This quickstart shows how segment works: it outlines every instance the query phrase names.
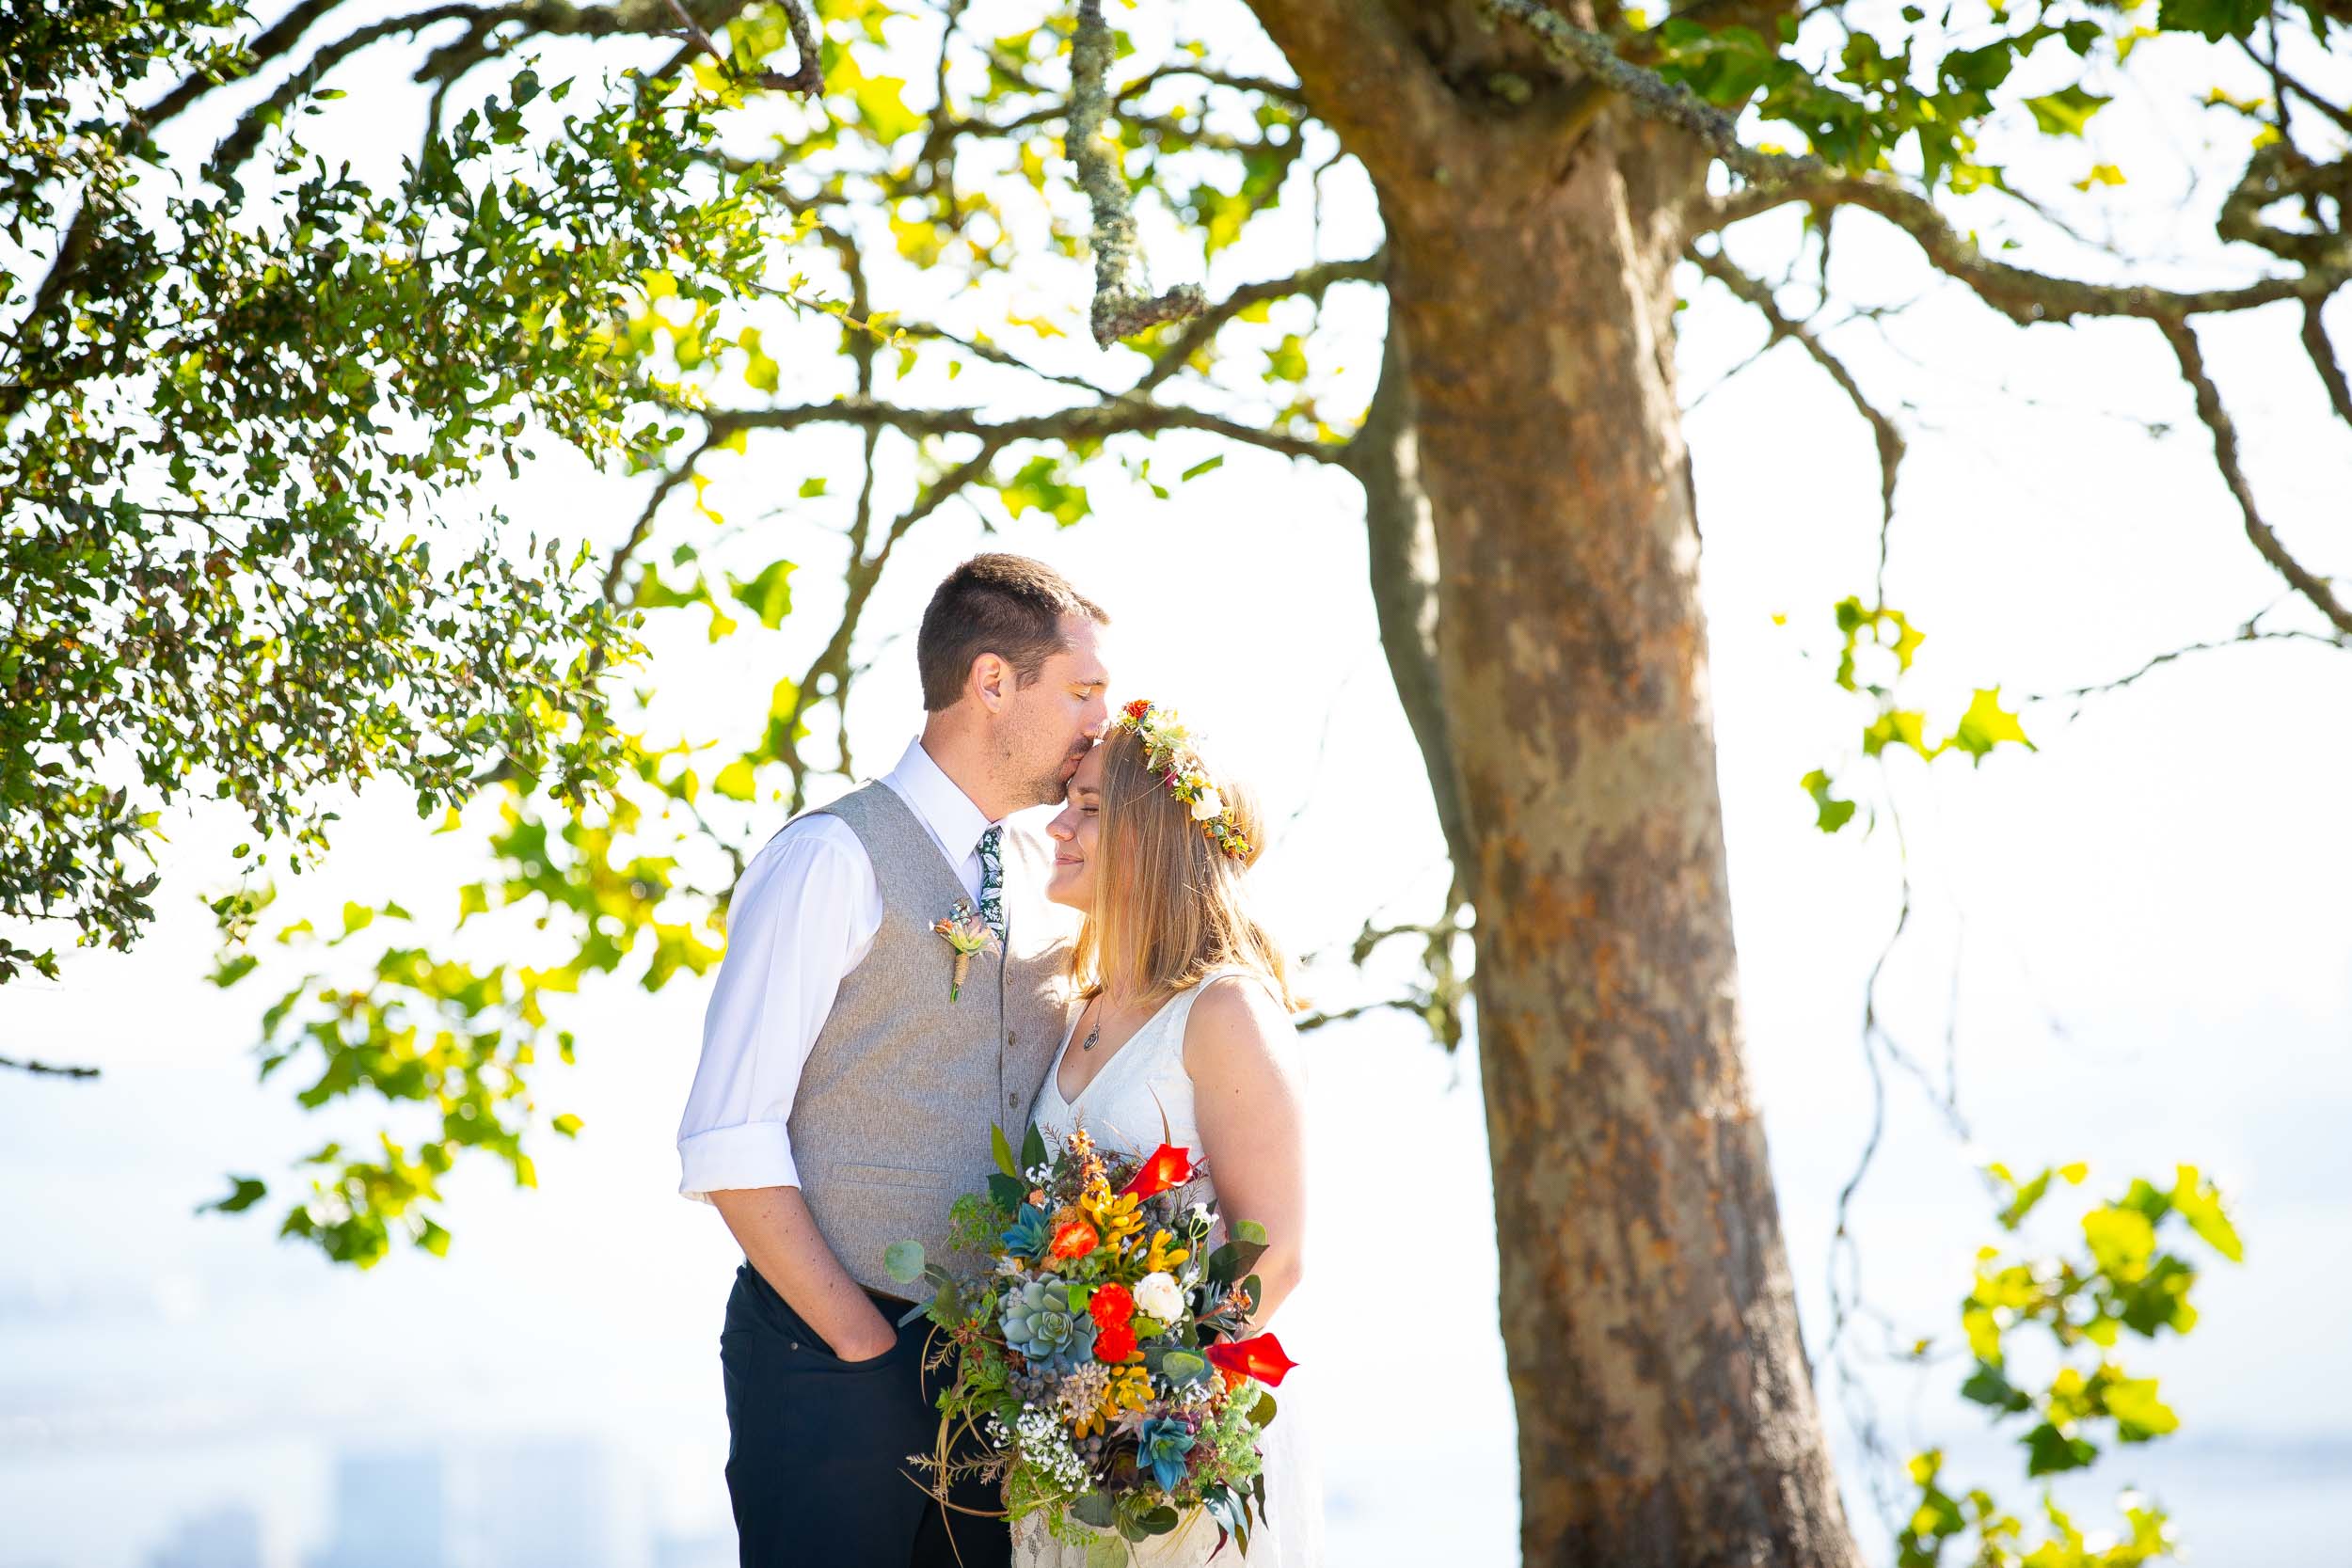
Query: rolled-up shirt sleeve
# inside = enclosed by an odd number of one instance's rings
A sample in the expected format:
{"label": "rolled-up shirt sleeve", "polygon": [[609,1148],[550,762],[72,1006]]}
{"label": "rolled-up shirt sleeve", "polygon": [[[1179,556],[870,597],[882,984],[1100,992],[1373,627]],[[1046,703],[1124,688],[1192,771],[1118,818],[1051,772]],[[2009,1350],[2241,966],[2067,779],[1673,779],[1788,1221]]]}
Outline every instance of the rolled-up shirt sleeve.
{"label": "rolled-up shirt sleeve", "polygon": [[777,833],[748,863],[735,889],[728,911],[728,940],[706,1013],[700,1059],[678,1132],[682,1196],[707,1202],[712,1191],[800,1185],[787,1126],[803,1067],[845,975],[869,948],[880,919],[879,891],[870,860],[846,821],[821,815],[803,817]]}

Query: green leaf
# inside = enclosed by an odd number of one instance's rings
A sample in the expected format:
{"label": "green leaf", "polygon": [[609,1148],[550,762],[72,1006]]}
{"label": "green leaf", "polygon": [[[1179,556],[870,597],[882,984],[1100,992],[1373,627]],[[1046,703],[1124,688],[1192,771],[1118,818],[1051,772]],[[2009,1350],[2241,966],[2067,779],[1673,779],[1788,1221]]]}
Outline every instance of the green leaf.
{"label": "green leaf", "polygon": [[999,1170],[1007,1177],[1018,1180],[1020,1177],[1020,1170],[1014,1164],[1010,1146],[1001,1126],[992,1123],[991,1133],[992,1155]]}
{"label": "green leaf", "polygon": [[2032,1407],[2031,1398],[2011,1385],[2000,1368],[1979,1361],[1976,1370],[1961,1388],[1962,1397],[2002,1412],[2020,1413]]}
{"label": "green leaf", "polygon": [[2169,1196],[2172,1205],[2201,1239],[2231,1261],[2243,1261],[2243,1243],[2222,1206],[2219,1193],[2214,1185],[2201,1178],[2197,1166],[2184,1164],[2176,1166],[2176,1183]]}
{"label": "green leaf", "polygon": [[1817,808],[1817,826],[1822,832],[1835,832],[1845,825],[1853,816],[1856,809],[1855,801],[1836,799],[1833,794],[1831,781],[1824,770],[1817,768],[1808,772],[1801,781],[1801,785],[1814,800]]}
{"label": "green leaf", "polygon": [[2226,37],[2246,39],[2271,10],[2269,0],[2160,0],[2157,21],[2159,30],[2169,32],[2196,32],[2214,43]]}
{"label": "green leaf", "polygon": [[2084,1467],[2094,1462],[2098,1451],[2095,1446],[2083,1439],[2065,1435],[2046,1420],[2029,1432],[2023,1440],[2029,1453],[2027,1470],[2028,1476],[2039,1476]]}
{"label": "green leaf", "polygon": [[[1113,1498],[1107,1494],[1098,1490],[1089,1492],[1071,1505],[1072,1515],[1083,1523],[1099,1529],[1106,1529],[1111,1527],[1115,1511]],[[1123,1562],[1124,1552],[1119,1554]]]}
{"label": "green leaf", "polygon": [[749,802],[755,795],[755,768],[750,757],[739,757],[723,768],[712,779],[712,788],[726,799]]}
{"label": "green leaf", "polygon": [[2175,1431],[2180,1423],[2176,1413],[2157,1397],[2157,1379],[2118,1378],[2106,1386],[2105,1402],[2107,1412],[2118,1421],[2118,1435],[2125,1442],[2141,1442]]}
{"label": "green leaf", "polygon": [[2026,99],[2024,103],[2031,111],[2042,135],[2082,136],[2089,119],[2113,100],[2087,91],[2078,83],[2053,94]]}
{"label": "green leaf", "polygon": [[1042,509],[1065,528],[1081,520],[1090,513],[1090,502],[1086,487],[1069,483],[1062,477],[1063,457],[1056,454],[1041,454],[1028,461],[1011,479],[998,483],[996,487],[1009,514],[1016,518],[1031,508]]}
{"label": "green leaf", "polygon": [[556,1132],[568,1138],[575,1137],[584,1125],[582,1119],[576,1115],[567,1113],[560,1115],[553,1118],[551,1125]]}
{"label": "green leaf", "polygon": [[1024,1206],[1028,1189],[1017,1178],[999,1174],[992,1174],[988,1180],[989,1192],[993,1202],[1009,1217],[1017,1212]]}
{"label": "green leaf", "polygon": [[1966,752],[1979,763],[1995,745],[2008,740],[2023,744],[2030,751],[2039,751],[2024,731],[2016,714],[2003,709],[1998,703],[1999,687],[1976,689],[1969,707],[1945,745]]}
{"label": "green leaf", "polygon": [[791,612],[790,578],[797,569],[797,562],[780,559],[771,562],[748,582],[729,575],[729,581],[737,599],[755,614],[763,626],[773,629]]}
{"label": "green leaf", "polygon": [[921,1243],[909,1239],[890,1243],[885,1249],[883,1259],[886,1272],[900,1284],[912,1285],[925,1276],[924,1248]]}
{"label": "green leaf", "polygon": [[232,1213],[245,1212],[266,1194],[266,1184],[259,1179],[231,1176],[232,1190],[227,1196],[210,1203],[198,1206],[196,1212],[216,1212]]}
{"label": "green leaf", "polygon": [[2088,1242],[2100,1269],[2119,1283],[2129,1283],[2140,1278],[2155,1253],[2154,1228],[2145,1214],[2122,1207],[2107,1206],[2086,1212],[2081,1223]]}
{"label": "green leaf", "polygon": [[1047,1149],[1041,1131],[1035,1124],[1031,1124],[1025,1134],[1021,1154],[1021,1170],[1025,1173],[1046,1163]]}
{"label": "green leaf", "polygon": [[1224,455],[1220,453],[1206,459],[1184,470],[1180,476],[1180,483],[1192,481],[1222,467],[1225,461]]}

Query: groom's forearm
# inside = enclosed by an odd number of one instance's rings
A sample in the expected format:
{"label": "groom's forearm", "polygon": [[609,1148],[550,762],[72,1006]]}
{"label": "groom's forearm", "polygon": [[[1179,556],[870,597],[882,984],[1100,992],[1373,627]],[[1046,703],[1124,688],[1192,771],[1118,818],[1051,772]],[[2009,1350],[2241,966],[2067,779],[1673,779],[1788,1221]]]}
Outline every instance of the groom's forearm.
{"label": "groom's forearm", "polygon": [[708,1196],[755,1268],[841,1358],[855,1361],[880,1355],[896,1344],[896,1331],[840,1263],[818,1227],[798,1186],[714,1191]]}

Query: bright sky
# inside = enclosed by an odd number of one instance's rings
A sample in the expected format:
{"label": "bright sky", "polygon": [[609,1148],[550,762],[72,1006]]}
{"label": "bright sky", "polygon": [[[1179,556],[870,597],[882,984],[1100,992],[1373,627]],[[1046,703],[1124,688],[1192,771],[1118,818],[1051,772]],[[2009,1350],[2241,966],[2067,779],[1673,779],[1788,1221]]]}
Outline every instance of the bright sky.
{"label": "bright sky", "polygon": [[[11,1080],[0,1099],[0,1180],[12,1194],[0,1258],[0,1568],[132,1568],[185,1515],[237,1498],[262,1513],[275,1568],[326,1539],[328,1464],[340,1449],[578,1435],[609,1443],[657,1524],[686,1538],[724,1529],[716,1332],[735,1253],[712,1212],[676,1198],[673,1135],[697,1048],[705,983],[580,998],[579,1069],[544,1074],[542,1107],[586,1119],[577,1144],[542,1139],[536,1194],[468,1171],[450,1180],[451,1259],[401,1255],[363,1278],[272,1242],[268,1220],[191,1216],[233,1170],[269,1177],[356,1119],[300,1116],[286,1084],[252,1086],[254,1022],[283,967],[224,994],[206,985],[210,922],[199,903],[242,833],[217,812],[175,824],[156,928],[133,955],[71,954],[60,983],[9,988],[8,1052],[103,1064],[99,1085]],[[2309,1560],[2336,1534],[2320,1492],[2352,1469],[2352,1348],[2312,1328],[2346,1287],[2352,871],[2352,660],[2312,644],[2266,643],[2185,657],[2064,721],[2064,704],[2026,708],[2038,752],[1893,768],[1916,887],[1911,929],[1883,982],[1889,1026],[1940,1071],[1948,1020],[1970,1148],[1960,1145],[1908,1078],[1890,1079],[1885,1137],[1853,1210],[1870,1303],[1909,1335],[1952,1336],[1974,1247],[1996,1239],[1971,1160],[2089,1161],[2101,1192],[2187,1161],[2215,1173],[2237,1207],[2249,1258],[2201,1281],[2201,1325],[2186,1342],[2126,1347],[2127,1366],[2162,1376],[2185,1434],[2100,1466],[2081,1498],[2148,1485],[2207,1565]],[[1840,232],[1837,282],[1848,305],[1922,299],[1882,337],[1867,323],[1837,334],[1867,387],[1914,407],[1888,594],[1927,634],[1915,677],[1939,721],[1996,682],[2009,698],[2116,678],[2167,649],[2226,635],[2280,591],[2246,542],[2160,341],[2144,326],[2013,331],[1928,278],[1905,247],[1858,219]],[[1720,758],[1749,1045],[1808,1343],[1820,1360],[1833,1207],[1870,1126],[1861,990],[1900,895],[1894,833],[1820,835],[1797,779],[1851,759],[1863,714],[1830,682],[1836,599],[1871,588],[1878,481],[1866,433],[1836,389],[1787,345],[1710,391],[1761,340],[1743,309],[1692,276],[1681,367],[1698,483]],[[936,577],[975,547],[1021,548],[1052,559],[1115,612],[1120,693],[1168,700],[1258,782],[1286,832],[1260,872],[1269,912],[1300,951],[1342,945],[1367,918],[1426,915],[1442,875],[1424,784],[1381,662],[1365,590],[1359,496],[1344,477],[1239,450],[1162,504],[1106,467],[1088,475],[1098,516],[1072,531],[948,509],[911,538],[866,618],[874,657],[850,716],[861,763],[886,768],[915,721],[911,626]],[[1495,1242],[1474,1063],[1448,1063],[1402,1020],[1372,1019],[1311,1037],[1317,1275],[1293,1346],[1325,1446],[1335,1564],[1414,1563],[1438,1529],[1466,1565],[1509,1561],[1517,1525],[1510,1404],[1494,1313]],[[733,464],[707,498],[732,519],[728,561],[801,560],[792,620],[709,646],[691,617],[656,650],[662,731],[741,737],[827,627],[841,502],[789,499],[812,472],[847,490],[846,446],[819,437]],[[2272,520],[2314,568],[2352,578],[2352,432],[2331,425],[2285,316],[2216,325],[2208,341]],[[442,932],[479,834],[430,837],[399,800],[373,793],[347,806],[329,870],[280,892],[285,918],[394,896]],[[1962,1472],[2029,1510],[2033,1494],[1946,1365],[1872,1382],[1892,1442],[1947,1446]],[[521,524],[614,540],[636,511],[636,486],[550,459],[499,494]],[[1377,363],[1378,295],[1359,288],[1332,297],[1317,353],[1340,371],[1330,406],[1359,408]],[[1833,1377],[1820,1384],[1865,1552],[1888,1557]],[[1361,255],[1375,242],[1364,191],[1342,178],[1327,188],[1323,255]],[[1217,260],[1215,287],[1297,266],[1308,238],[1280,229]],[[527,924],[476,925],[452,951],[543,959]],[[1399,1340],[1392,1311],[1399,1272],[1454,1309]],[[1065,263],[1024,281],[1036,299],[1075,308],[1082,272]],[[1216,449],[1178,437],[1152,454],[1169,476]],[[2156,146],[2120,102],[2094,132]],[[1335,963],[1316,982],[1333,1001],[1370,993]],[[771,807],[741,821],[750,847],[782,819]],[[1188,274],[1163,244],[1161,282]],[[668,537],[718,537],[682,517]]]}

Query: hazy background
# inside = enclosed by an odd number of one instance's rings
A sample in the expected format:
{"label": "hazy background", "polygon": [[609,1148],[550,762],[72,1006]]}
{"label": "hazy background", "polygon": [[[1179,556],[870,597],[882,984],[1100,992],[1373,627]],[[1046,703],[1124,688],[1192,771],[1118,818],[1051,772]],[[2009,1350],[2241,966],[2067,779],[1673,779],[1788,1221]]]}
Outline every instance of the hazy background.
{"label": "hazy background", "polygon": [[[216,885],[244,825],[205,809],[172,818],[156,927],[131,955],[71,953],[57,983],[11,983],[0,1002],[7,1053],[101,1064],[102,1082],[0,1081],[0,1568],[424,1566],[408,1532],[439,1516],[453,1564],[706,1568],[731,1561],[716,1338],[736,1252],[712,1211],[677,1198],[674,1143],[708,981],[592,990],[559,1022],[580,1034],[578,1069],[541,1069],[540,1107],[585,1118],[578,1143],[540,1137],[536,1193],[465,1168],[449,1180],[450,1259],[402,1252],[364,1277],[273,1241],[277,1196],[245,1218],[191,1215],[235,1170],[281,1181],[289,1160],[367,1118],[297,1112],[289,1082],[253,1085],[257,1013],[295,973],[279,955],[230,993],[207,986],[213,927],[198,894]],[[1999,1239],[1973,1161],[2090,1161],[2096,1192],[2194,1162],[2221,1181],[2248,1243],[2244,1267],[2211,1263],[2188,1340],[2121,1348],[2127,1366],[2162,1377],[2184,1435],[2109,1457],[2061,1493],[2096,1527],[2126,1481],[2171,1506],[2200,1564],[2342,1561],[2334,1500],[2352,1479],[2352,1352],[2341,1332],[2352,1227],[2352,658],[2308,644],[2260,644],[2183,658],[2063,722],[2064,705],[2024,711],[2040,752],[1893,765],[1916,890],[1912,926],[1881,992],[1898,1037],[1940,1069],[1950,1022],[1967,1147],[1904,1078],[1890,1079],[1883,1145],[1852,1208],[1868,1302],[1900,1331],[1953,1343],[1974,1248]],[[1741,309],[1692,277],[1682,365],[1699,492],[1720,759],[1752,1072],[1770,1137],[1788,1253],[1857,1536],[1875,1562],[1890,1556],[1839,1386],[1821,1360],[1833,1205],[1870,1129],[1861,991],[1900,896],[1894,833],[1820,835],[1799,776],[1851,755],[1865,714],[1831,682],[1836,598],[1872,592],[1877,477],[1865,431],[1833,388],[1786,345],[1709,392],[1762,337]],[[1359,495],[1343,476],[1238,450],[1169,500],[1090,472],[1097,517],[1070,531],[950,508],[909,539],[864,623],[880,654],[851,702],[860,763],[886,768],[916,721],[911,628],[932,582],[974,547],[1014,547],[1052,559],[1114,612],[1116,694],[1170,701],[1291,819],[1258,875],[1270,914],[1298,950],[1343,946],[1365,920],[1434,914],[1444,869],[1418,760],[1386,679],[1366,594]],[[2117,677],[2168,648],[2225,635],[2280,591],[2247,544],[2155,332],[2111,325],[2019,334],[1939,293],[1891,329],[1842,337],[1866,382],[1915,403],[1887,597],[1928,634],[1915,676],[1941,734],[1978,685],[2018,697]],[[1316,1282],[1285,1332],[1323,1435],[1334,1566],[1514,1560],[1516,1443],[1494,1308],[1495,1243],[1475,1060],[1444,1058],[1405,1017],[1376,1016],[1311,1036]],[[657,631],[658,738],[742,732],[830,626],[839,519],[814,506],[764,514],[848,450],[820,438],[731,463],[707,497],[755,543],[803,561],[791,620],[708,645],[696,615]],[[2352,455],[2281,316],[2215,325],[2207,338],[2270,515],[2314,569],[2352,575]],[[326,874],[285,884],[265,926],[396,896],[438,942],[490,818],[437,838],[389,792],[349,801]],[[2021,1454],[1957,1396],[1960,1363],[1869,1381],[1890,1443],[1949,1449],[1951,1480],[1986,1484],[2031,1518]],[[495,493],[521,525],[617,541],[643,488],[551,458]],[[1378,362],[1378,294],[1344,289],[1322,318],[1338,384],[1366,397]],[[1928,285],[1907,251],[1852,225],[1839,246],[1867,297],[1906,300]],[[526,917],[469,924],[453,954],[543,958]],[[1376,237],[1359,187],[1355,220],[1327,212],[1326,255],[1362,255]],[[1247,245],[1218,257],[1216,287],[1297,264]],[[1391,1307],[1402,1290],[1455,1305],[1401,1343]],[[1310,977],[1319,998],[1345,1003],[1382,989],[1333,961]],[[1163,476],[1216,450],[1177,436],[1154,451]],[[2070,1245],[2071,1194],[2037,1239]]]}

